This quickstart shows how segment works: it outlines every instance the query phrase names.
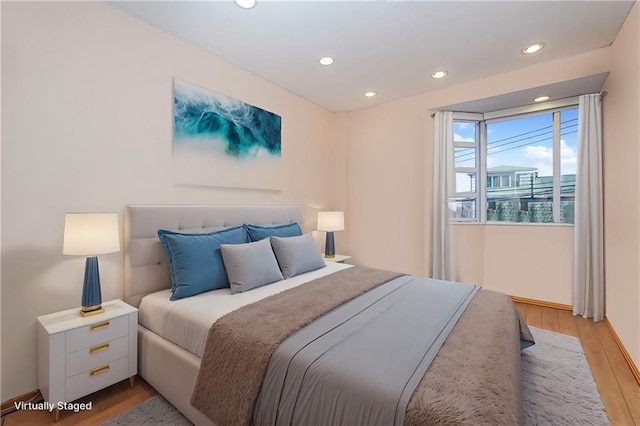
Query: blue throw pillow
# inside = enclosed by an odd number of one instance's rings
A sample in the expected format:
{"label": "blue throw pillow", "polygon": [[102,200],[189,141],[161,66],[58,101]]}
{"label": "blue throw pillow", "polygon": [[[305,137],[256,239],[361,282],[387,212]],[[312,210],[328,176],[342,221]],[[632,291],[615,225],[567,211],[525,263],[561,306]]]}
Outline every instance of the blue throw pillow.
{"label": "blue throw pillow", "polygon": [[289,237],[302,235],[302,231],[298,223],[292,223],[283,225],[269,226],[245,225],[248,234],[251,241],[258,241],[272,236],[279,237]]}
{"label": "blue throw pillow", "polygon": [[241,226],[205,234],[185,234],[162,230],[158,230],[158,236],[165,249],[169,259],[172,287],[172,294],[170,300],[177,300],[211,290],[229,287],[229,283],[222,259],[220,248],[220,244],[239,244],[249,242],[245,228]]}

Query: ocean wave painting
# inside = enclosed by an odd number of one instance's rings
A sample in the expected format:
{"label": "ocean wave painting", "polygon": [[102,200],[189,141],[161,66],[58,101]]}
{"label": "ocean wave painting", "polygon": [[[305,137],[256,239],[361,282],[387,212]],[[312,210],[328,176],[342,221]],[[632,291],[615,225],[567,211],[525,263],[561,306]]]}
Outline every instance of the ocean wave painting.
{"label": "ocean wave painting", "polygon": [[281,127],[281,116],[240,101],[179,80],[174,78],[174,178],[177,183],[227,187],[266,189],[280,189]]}

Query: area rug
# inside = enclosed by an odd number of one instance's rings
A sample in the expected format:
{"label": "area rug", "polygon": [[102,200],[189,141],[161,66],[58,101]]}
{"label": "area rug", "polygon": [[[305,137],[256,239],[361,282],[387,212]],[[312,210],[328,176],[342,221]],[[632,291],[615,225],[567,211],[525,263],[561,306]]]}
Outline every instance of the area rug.
{"label": "area rug", "polygon": [[193,424],[186,418],[174,407],[159,394],[150,398],[115,418],[103,423],[103,426],[153,426],[157,425],[186,426]]}
{"label": "area rug", "polygon": [[[523,399],[526,426],[552,425],[557,426],[589,425],[600,426],[610,425],[609,421],[587,361],[578,338],[530,327],[537,344],[522,351]],[[153,397],[113,419],[103,424],[103,426],[119,426],[192,425],[172,405],[159,395]]]}
{"label": "area rug", "polygon": [[547,425],[562,426],[585,425],[604,426],[610,423],[589,366],[578,338],[530,327],[537,344],[522,351],[523,399],[526,425]]}

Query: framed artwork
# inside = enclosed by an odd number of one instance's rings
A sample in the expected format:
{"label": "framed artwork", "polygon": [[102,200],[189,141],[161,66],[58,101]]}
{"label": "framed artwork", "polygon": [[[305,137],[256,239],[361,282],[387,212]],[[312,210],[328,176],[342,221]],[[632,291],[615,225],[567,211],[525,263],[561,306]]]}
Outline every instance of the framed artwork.
{"label": "framed artwork", "polygon": [[240,101],[179,80],[174,78],[174,144],[173,149],[174,179],[176,183],[210,186],[240,188],[279,190],[281,179],[281,116]]}

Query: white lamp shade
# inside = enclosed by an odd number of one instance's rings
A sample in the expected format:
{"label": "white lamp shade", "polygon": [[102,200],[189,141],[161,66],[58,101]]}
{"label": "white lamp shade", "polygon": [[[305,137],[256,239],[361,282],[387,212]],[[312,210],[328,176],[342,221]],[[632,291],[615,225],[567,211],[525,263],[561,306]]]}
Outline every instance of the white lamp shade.
{"label": "white lamp shade", "polygon": [[120,251],[120,240],[117,213],[66,213],[65,220],[63,254],[70,255],[79,255],[92,256]]}
{"label": "white lamp shade", "polygon": [[321,231],[331,232],[344,230],[344,212],[340,211],[325,211],[318,213],[318,230]]}

